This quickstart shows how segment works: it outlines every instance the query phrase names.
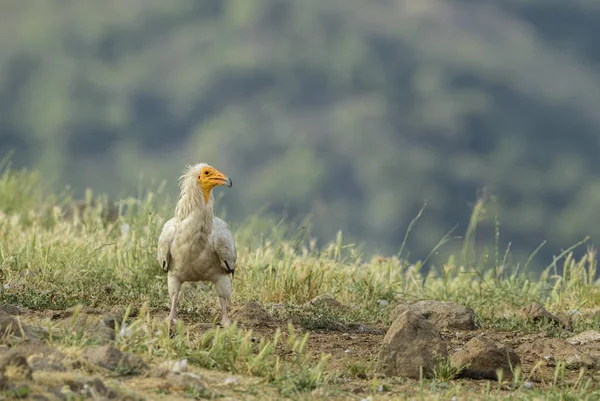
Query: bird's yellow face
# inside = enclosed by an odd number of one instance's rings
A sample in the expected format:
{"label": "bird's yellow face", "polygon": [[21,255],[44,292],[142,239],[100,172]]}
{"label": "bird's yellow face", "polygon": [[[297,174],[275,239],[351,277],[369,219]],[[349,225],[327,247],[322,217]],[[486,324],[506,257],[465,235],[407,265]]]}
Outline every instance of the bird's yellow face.
{"label": "bird's yellow face", "polygon": [[232,183],[231,179],[226,176],[215,168],[209,166],[202,169],[198,177],[198,182],[203,192],[205,203],[207,203],[210,198],[210,193],[213,188],[220,185],[231,187]]}

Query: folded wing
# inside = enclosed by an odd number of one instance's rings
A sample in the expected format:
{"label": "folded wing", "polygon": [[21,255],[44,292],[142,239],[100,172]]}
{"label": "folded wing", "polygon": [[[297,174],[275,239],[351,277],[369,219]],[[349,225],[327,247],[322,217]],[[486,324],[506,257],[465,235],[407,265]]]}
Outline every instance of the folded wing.
{"label": "folded wing", "polygon": [[170,218],[164,225],[161,231],[158,241],[157,255],[157,259],[163,271],[167,272],[169,268],[171,260],[171,255],[170,251],[172,243],[175,237],[177,227],[175,218]]}
{"label": "folded wing", "polygon": [[211,236],[213,248],[218,255],[221,262],[221,264],[226,271],[234,276],[237,259],[237,254],[233,236],[227,223],[218,217],[214,217],[213,224],[213,230]]}

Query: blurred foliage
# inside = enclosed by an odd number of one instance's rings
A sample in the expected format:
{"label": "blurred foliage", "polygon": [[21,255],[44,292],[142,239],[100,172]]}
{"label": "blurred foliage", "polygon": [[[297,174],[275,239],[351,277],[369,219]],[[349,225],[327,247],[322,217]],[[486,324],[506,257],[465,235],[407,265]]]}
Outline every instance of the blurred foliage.
{"label": "blurred foliage", "polygon": [[0,3],[0,156],[14,148],[14,165],[40,168],[40,181],[61,187],[68,183],[81,194],[86,186],[117,196],[133,192],[141,180],[154,186],[167,179],[166,193],[176,197],[176,181],[185,163],[207,161],[232,177],[234,184],[218,205],[234,223],[257,211],[293,217],[312,214],[312,233],[327,242],[342,228],[346,240],[364,241],[368,250],[397,253],[410,221],[427,200],[426,210],[409,239],[407,249],[421,258],[458,222],[464,232],[479,193],[489,194],[482,236],[493,237],[493,216],[499,214],[504,247],[511,240],[514,253],[529,254],[544,240],[549,241],[540,254],[544,260],[587,235],[597,240],[600,230],[594,219],[600,207],[600,185],[598,155],[600,127],[600,3],[594,0],[353,0],[337,1],[305,0],[103,0],[7,0]]}

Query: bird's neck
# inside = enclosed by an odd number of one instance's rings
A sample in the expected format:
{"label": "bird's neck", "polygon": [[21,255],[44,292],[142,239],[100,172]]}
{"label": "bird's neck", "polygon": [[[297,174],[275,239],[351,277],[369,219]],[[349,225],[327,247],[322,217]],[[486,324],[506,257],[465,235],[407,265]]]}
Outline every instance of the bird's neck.
{"label": "bird's neck", "polygon": [[197,218],[201,220],[202,225],[207,227],[212,226],[212,222],[214,214],[214,200],[210,191],[208,194],[208,201],[206,201],[206,196],[203,191],[195,189],[188,190],[182,193],[176,205],[175,215],[180,221],[193,215]]}

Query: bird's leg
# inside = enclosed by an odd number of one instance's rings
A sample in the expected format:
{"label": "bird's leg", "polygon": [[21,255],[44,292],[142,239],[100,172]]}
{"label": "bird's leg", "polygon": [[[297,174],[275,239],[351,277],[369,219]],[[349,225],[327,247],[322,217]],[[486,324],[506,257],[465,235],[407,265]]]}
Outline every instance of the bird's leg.
{"label": "bird's leg", "polygon": [[220,297],[219,299],[222,312],[221,326],[225,327],[229,327],[231,324],[230,320],[228,319],[227,310],[227,300],[226,298],[222,298]]}
{"label": "bird's leg", "polygon": [[221,326],[226,327],[230,326],[231,324],[227,314],[227,304],[231,296],[231,283],[230,279],[228,275],[225,275],[218,278],[215,284],[216,291],[219,298],[222,313]]}
{"label": "bird's leg", "polygon": [[173,276],[169,275],[168,280],[168,290],[171,301],[171,307],[168,319],[172,327],[176,326],[177,320],[176,321],[177,314],[177,306],[178,298],[181,287],[182,284],[180,280]]}

